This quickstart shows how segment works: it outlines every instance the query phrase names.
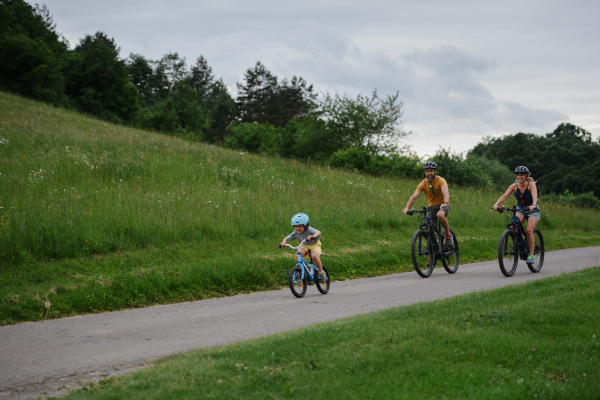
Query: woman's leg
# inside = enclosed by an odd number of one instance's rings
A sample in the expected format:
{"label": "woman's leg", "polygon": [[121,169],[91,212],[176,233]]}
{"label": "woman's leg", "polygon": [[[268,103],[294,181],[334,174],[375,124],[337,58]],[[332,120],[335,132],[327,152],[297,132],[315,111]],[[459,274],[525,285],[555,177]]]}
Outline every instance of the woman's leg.
{"label": "woman's leg", "polygon": [[529,249],[529,255],[533,255],[535,247],[535,239],[533,233],[533,231],[539,221],[535,218],[530,216],[527,223],[526,233]]}

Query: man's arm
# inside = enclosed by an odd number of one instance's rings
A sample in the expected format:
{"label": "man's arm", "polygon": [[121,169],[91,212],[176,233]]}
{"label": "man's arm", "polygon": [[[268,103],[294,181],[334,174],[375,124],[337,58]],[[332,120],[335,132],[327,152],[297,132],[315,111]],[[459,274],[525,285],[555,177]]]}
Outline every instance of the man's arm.
{"label": "man's arm", "polygon": [[415,202],[419,196],[421,192],[418,190],[417,189],[411,197],[410,197],[406,206],[402,211],[404,215],[406,215],[408,211],[408,210]]}
{"label": "man's arm", "polygon": [[447,185],[441,187],[444,199],[444,203],[440,206],[442,210],[446,208],[449,203],[449,190]]}

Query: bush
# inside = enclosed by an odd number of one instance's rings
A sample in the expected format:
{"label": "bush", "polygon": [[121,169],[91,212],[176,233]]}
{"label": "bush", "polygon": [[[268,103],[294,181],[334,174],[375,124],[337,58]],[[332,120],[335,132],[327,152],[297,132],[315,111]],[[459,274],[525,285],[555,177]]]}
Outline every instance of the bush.
{"label": "bush", "polygon": [[340,150],[331,155],[329,161],[329,165],[333,167],[362,171],[374,175],[386,175],[400,177],[421,177],[423,173],[422,165],[417,156],[403,156],[398,154],[394,154],[389,156],[379,155],[373,155],[363,149],[355,148],[351,148],[346,150]]}
{"label": "bush", "polygon": [[279,140],[278,129],[268,123],[263,124],[249,123],[243,123],[238,125],[231,125],[227,127],[227,131],[231,133],[225,139],[224,145],[228,148],[245,150],[256,153],[263,152],[269,154],[277,154],[279,149]]}
{"label": "bush", "polygon": [[460,154],[452,153],[448,150],[440,149],[431,160],[437,163],[438,167],[438,175],[446,179],[449,184],[455,184],[468,186],[487,187],[492,185],[492,178],[482,169],[479,158],[463,158]]}
{"label": "bush", "polygon": [[477,163],[483,172],[489,176],[491,180],[491,186],[499,190],[505,191],[511,183],[512,184],[515,180],[514,173],[497,160],[491,160],[484,157],[479,157],[470,155],[466,158]]}
{"label": "bush", "polygon": [[329,160],[330,167],[343,168],[350,170],[357,170],[365,172],[370,172],[373,165],[373,156],[367,151],[357,148],[352,148],[345,150],[340,150],[332,154]]}
{"label": "bush", "polygon": [[438,174],[446,179],[449,183],[469,186],[486,187],[504,190],[514,181],[514,175],[509,169],[497,160],[490,160],[486,158],[473,155],[468,155],[466,158],[459,154],[452,153],[448,150],[440,149],[432,159],[438,164]]}
{"label": "bush", "polygon": [[540,200],[548,202],[580,208],[600,209],[600,199],[594,196],[593,192],[584,193],[577,195],[569,192],[567,189],[563,194],[557,195],[553,193],[546,195],[542,196]]}
{"label": "bush", "polygon": [[423,165],[418,156],[412,154],[407,156],[403,156],[398,154],[393,154],[389,156],[385,156],[379,155],[374,157],[371,173],[375,175],[388,175],[407,178],[422,178],[424,174],[423,169]]}

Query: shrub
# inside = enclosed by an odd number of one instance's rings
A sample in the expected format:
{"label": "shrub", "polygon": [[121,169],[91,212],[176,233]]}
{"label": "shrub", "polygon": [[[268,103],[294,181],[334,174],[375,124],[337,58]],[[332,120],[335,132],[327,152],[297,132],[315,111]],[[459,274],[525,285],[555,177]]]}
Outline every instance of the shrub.
{"label": "shrub", "polygon": [[414,155],[404,156],[397,154],[393,154],[388,156],[382,155],[373,155],[363,149],[355,148],[351,148],[346,150],[340,150],[331,155],[329,161],[329,165],[333,167],[362,171],[374,175],[384,175],[400,177],[419,177],[423,174],[422,165],[418,157]]}
{"label": "shrub", "polygon": [[552,193],[542,196],[541,199],[543,201],[564,205],[580,208],[600,209],[600,199],[594,196],[593,192],[584,193],[577,195],[569,192],[567,189],[563,194],[559,195]]}
{"label": "shrub", "polygon": [[492,185],[492,178],[482,169],[479,158],[465,158],[456,153],[452,153],[448,150],[440,149],[431,160],[436,162],[438,166],[438,174],[444,178],[450,184],[456,184],[468,186],[486,187]]}
{"label": "shrub", "polygon": [[357,170],[365,172],[370,172],[373,165],[373,156],[368,152],[362,149],[354,148],[356,147],[345,150],[340,150],[332,154],[329,160],[330,167],[343,168],[350,170]]}
{"label": "shrub", "polygon": [[245,150],[256,153],[262,152],[270,154],[277,154],[279,147],[279,142],[278,129],[268,123],[263,124],[249,123],[240,123],[242,124],[228,126],[227,129],[230,133],[225,139],[224,145],[228,148]]}

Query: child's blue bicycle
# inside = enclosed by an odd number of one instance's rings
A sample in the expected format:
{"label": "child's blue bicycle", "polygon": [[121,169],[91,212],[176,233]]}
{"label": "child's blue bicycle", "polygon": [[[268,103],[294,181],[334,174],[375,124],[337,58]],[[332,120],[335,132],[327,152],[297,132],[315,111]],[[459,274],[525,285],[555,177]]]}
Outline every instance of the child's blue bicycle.
{"label": "child's blue bicycle", "polygon": [[309,263],[301,256],[300,249],[306,242],[304,239],[299,245],[294,247],[289,244],[284,245],[291,248],[297,250],[297,265],[291,269],[288,276],[289,286],[293,295],[299,298],[303,297],[306,293],[308,285],[315,285],[321,294],[327,294],[330,287],[330,276],[324,265],[323,270],[325,273],[327,278],[325,282],[321,282],[318,276],[318,269],[313,264],[312,258],[308,250],[308,254],[311,262]]}

